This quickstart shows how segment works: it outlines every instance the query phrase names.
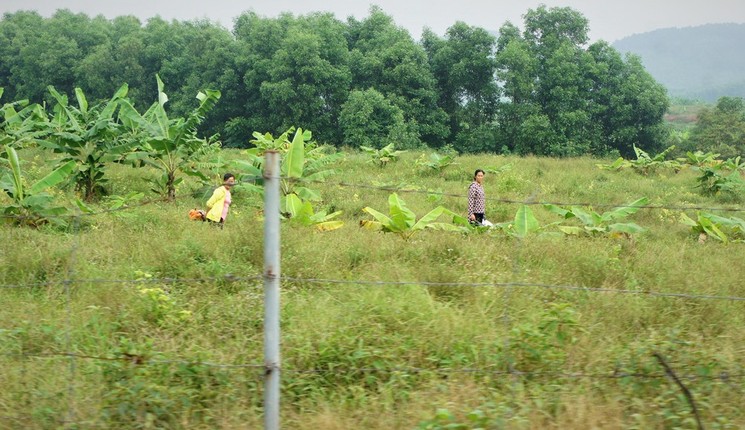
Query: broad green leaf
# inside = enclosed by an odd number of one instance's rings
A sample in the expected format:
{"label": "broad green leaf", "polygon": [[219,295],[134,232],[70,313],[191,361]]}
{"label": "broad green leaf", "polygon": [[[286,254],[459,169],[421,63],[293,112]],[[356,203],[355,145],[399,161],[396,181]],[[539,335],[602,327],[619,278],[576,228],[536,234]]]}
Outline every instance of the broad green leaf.
{"label": "broad green leaf", "polygon": [[247,183],[239,183],[241,184],[236,184],[235,188],[237,189],[246,190],[250,192],[257,193],[262,196],[264,192],[264,188],[253,184]]}
{"label": "broad green leaf", "polygon": [[571,218],[575,216],[573,212],[552,204],[545,204],[544,207],[546,209],[550,212],[554,213],[566,219],[567,219]]}
{"label": "broad green leaf", "polygon": [[709,219],[699,214],[699,222],[701,226],[706,234],[725,243],[729,242],[726,234],[714,223]]}
{"label": "broad green leaf", "polygon": [[6,149],[13,179],[13,189],[14,200],[17,202],[24,200],[24,192],[22,178],[22,174],[18,157],[17,153],[13,147],[7,147]]}
{"label": "broad green leaf", "polygon": [[83,213],[87,213],[89,214],[94,213],[94,210],[87,205],[81,200],[79,199],[75,199],[75,203],[78,207]]}
{"label": "broad green leaf", "polygon": [[584,229],[580,227],[574,226],[558,226],[558,229],[562,232],[568,235],[577,235],[577,236],[581,235],[584,231]]}
{"label": "broad green leaf", "polygon": [[75,114],[69,109],[67,97],[60,94],[52,85],[47,87],[49,91],[59,104],[54,108],[59,110],[58,111],[61,117],[59,118],[60,122],[65,122],[65,118],[68,122],[69,120],[69,125],[75,130],[82,131],[81,127],[77,119]]}
{"label": "broad green leaf", "polygon": [[262,177],[262,171],[252,163],[241,160],[232,160],[229,165],[242,173],[258,177]]}
{"label": "broad green leaf", "polygon": [[35,194],[60,183],[67,179],[69,175],[73,172],[76,166],[76,162],[71,160],[64,164],[40,180],[33,185],[30,190],[31,194]]}
{"label": "broad green leaf", "polygon": [[429,228],[435,230],[455,232],[464,232],[463,227],[457,225],[446,223],[438,222],[434,222],[427,225],[426,228]]}
{"label": "broad green leaf", "polygon": [[681,213],[679,219],[680,217],[679,221],[683,224],[693,227],[698,227],[698,223],[697,223],[692,219],[685,214],[686,213]]}
{"label": "broad green leaf", "polygon": [[303,173],[304,157],[304,142],[302,133],[302,129],[298,129],[292,141],[288,152],[282,164],[282,169],[281,169],[283,176],[291,178],[301,178]]}
{"label": "broad green leaf", "polygon": [[319,193],[311,189],[304,187],[295,187],[294,192],[300,197],[305,200],[316,201],[320,201],[321,197]]}
{"label": "broad green leaf", "polygon": [[24,198],[21,203],[23,206],[29,208],[32,212],[37,213],[43,210],[49,209],[49,205],[53,202],[53,198],[51,195],[44,193],[39,193],[37,194],[29,195]]}
{"label": "broad green leaf", "polygon": [[517,236],[522,237],[527,236],[528,234],[537,232],[540,228],[540,224],[533,214],[531,209],[526,205],[521,205],[515,216],[514,231]]}
{"label": "broad green leaf", "polygon": [[80,110],[83,114],[87,114],[88,110],[88,103],[84,93],[83,93],[82,89],[79,88],[75,88],[75,93],[78,104]]}
{"label": "broad green leaf", "polygon": [[167,96],[164,92],[164,84],[158,74],[156,74],[156,78],[158,94],[158,104],[163,107],[168,101],[168,97]]}
{"label": "broad green leaf", "polygon": [[404,231],[411,228],[415,224],[416,220],[415,214],[406,206],[404,201],[396,193],[392,193],[389,197],[389,212],[391,216],[391,223],[397,227],[397,231]]}
{"label": "broad green leaf", "polygon": [[285,204],[285,212],[289,213],[292,218],[296,217],[300,212],[303,206],[303,202],[299,197],[294,194],[289,194],[284,198],[286,199]]}
{"label": "broad green leaf", "polygon": [[388,229],[390,230],[393,225],[391,218],[380,212],[370,207],[366,207],[362,210],[373,216],[377,222],[381,225],[381,228]]}
{"label": "broad green leaf", "polygon": [[107,104],[102,110],[98,118],[107,119],[112,117],[116,109],[119,105],[120,99],[126,96],[128,90],[128,86],[126,83],[122,85],[112,97]]}
{"label": "broad green leaf", "polygon": [[411,230],[416,231],[421,230],[427,227],[431,224],[438,218],[442,215],[445,209],[441,206],[435,208],[428,213],[423,216],[412,226]]}
{"label": "broad green leaf", "polygon": [[602,221],[605,222],[615,219],[622,218],[635,213],[638,211],[640,206],[648,205],[649,199],[645,197],[643,197],[622,207],[615,208],[614,210],[603,213],[602,217]]}
{"label": "broad green leaf", "polygon": [[614,232],[620,232],[630,234],[642,233],[646,231],[646,229],[634,223],[616,223],[608,226],[609,231]]}
{"label": "broad green leaf", "polygon": [[594,213],[589,213],[580,208],[576,207],[572,207],[571,211],[574,215],[576,217],[584,224],[589,226],[596,225],[598,222],[600,217]]}

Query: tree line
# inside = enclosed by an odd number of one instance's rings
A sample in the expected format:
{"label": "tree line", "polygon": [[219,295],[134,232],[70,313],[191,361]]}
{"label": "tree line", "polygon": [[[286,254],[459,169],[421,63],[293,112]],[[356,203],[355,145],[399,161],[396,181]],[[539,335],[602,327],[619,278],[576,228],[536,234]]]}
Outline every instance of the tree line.
{"label": "tree line", "polygon": [[296,125],[313,130],[316,140],[336,146],[381,148],[393,142],[400,149],[449,146],[460,152],[488,152],[555,156],[633,154],[633,146],[653,151],[663,148],[667,137],[663,116],[669,103],[665,89],[648,74],[637,57],[624,56],[604,41],[588,43],[588,20],[574,9],[540,7],[526,11],[521,28],[507,21],[496,36],[484,29],[456,21],[442,37],[426,29],[418,42],[379,7],[372,7],[364,20],[351,17],[343,21],[326,12],[299,16],[286,13],[271,19],[247,11],[236,18],[231,31],[209,21],[166,21],[155,17],[144,23],[131,15],[109,19],[59,10],[48,19],[34,12],[6,13],[0,21],[0,81],[5,101],[26,99],[39,103],[55,101],[47,90],[50,85],[64,95],[81,88],[90,100],[106,100],[124,83],[128,84],[128,100],[139,110],[151,105],[156,73],[168,88],[171,113],[184,116],[195,108],[194,94],[206,89],[221,91],[222,97],[199,127],[205,135],[219,134],[224,147],[247,147],[253,131],[278,133]]}

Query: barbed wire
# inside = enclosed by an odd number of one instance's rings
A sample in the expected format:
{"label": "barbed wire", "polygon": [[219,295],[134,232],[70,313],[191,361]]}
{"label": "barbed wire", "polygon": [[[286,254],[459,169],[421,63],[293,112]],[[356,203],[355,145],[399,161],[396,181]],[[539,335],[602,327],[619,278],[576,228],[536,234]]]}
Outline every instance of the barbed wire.
{"label": "barbed wire", "polygon": [[[665,372],[652,373],[642,372],[624,371],[617,369],[607,372],[592,373],[584,372],[550,371],[536,371],[506,370],[490,368],[468,367],[395,367],[360,367],[340,366],[328,368],[306,368],[281,367],[281,372],[291,374],[346,375],[358,373],[395,373],[418,374],[434,373],[451,374],[477,374],[526,377],[553,377],[577,379],[619,379],[628,378],[651,379],[660,379],[668,377]],[[101,356],[75,353],[55,352],[45,353],[2,353],[0,356],[23,359],[38,358],[44,359],[67,358],[73,357],[86,360],[127,362],[136,365],[178,364],[192,366],[199,366],[224,369],[254,369],[263,371],[267,369],[267,365],[259,363],[220,363],[180,359],[161,359],[147,358],[141,355]],[[745,372],[734,373],[726,371],[721,371],[716,374],[706,375],[692,373],[677,375],[681,378],[692,380],[709,380],[730,381],[745,378]]]}
{"label": "barbed wire", "polygon": [[[578,202],[542,201],[529,198],[522,200],[500,198],[486,197],[487,201],[509,204],[520,204],[528,206],[540,206],[548,204],[558,206],[572,206],[606,208],[629,208],[652,209],[708,211],[737,212],[745,212],[745,208],[736,207],[732,208],[700,206],[660,205],[637,205],[606,203]],[[368,189],[383,191],[394,192],[418,194],[424,194],[430,196],[454,197],[461,199],[467,199],[467,193],[449,193],[437,191],[406,188],[402,186],[380,186],[346,182],[308,181],[302,181],[309,183],[315,183],[335,186]],[[286,180],[291,178],[281,178]]]}
{"label": "barbed wire", "polygon": [[[357,280],[322,278],[307,278],[287,276],[282,276],[279,280],[294,283],[330,284],[364,285],[381,286],[422,286],[445,287],[487,287],[502,288],[519,287],[564,290],[597,293],[610,293],[645,296],[708,300],[745,301],[745,296],[733,296],[694,294],[674,292],[665,292],[646,290],[637,290],[594,287],[587,287],[575,285],[563,285],[534,282],[451,282],[409,281]],[[148,283],[181,284],[223,281],[234,282],[255,281],[264,279],[264,275],[241,276],[226,275],[200,278],[174,278],[168,277],[160,278],[116,279],[76,279],[75,284],[128,283]],[[65,280],[60,281],[37,283],[0,285],[0,289],[12,289],[64,285]]]}
{"label": "barbed wire", "polygon": [[102,356],[65,352],[47,352],[45,353],[2,353],[1,356],[20,358],[73,358],[100,361],[117,361],[128,362],[139,365],[158,364],[180,364],[194,366],[199,366],[230,369],[233,368],[237,369],[244,368],[266,369],[265,364],[249,363],[241,363],[237,364],[227,363],[218,363],[180,359],[160,359],[148,358],[144,355],[126,354],[119,356]]}
{"label": "barbed wire", "polygon": [[139,208],[145,206],[155,203],[168,201],[168,198],[163,197],[147,200],[136,204],[124,205],[119,207],[99,210],[98,211],[84,212],[66,214],[52,215],[28,215],[6,214],[0,214],[0,219],[7,219],[24,220],[28,219],[33,220],[37,220],[41,218],[46,219],[62,219],[88,217],[126,211]]}
{"label": "barbed wire", "polygon": [[[74,284],[114,284],[118,283],[125,284],[150,283],[169,284],[180,284],[199,283],[223,281],[232,282],[254,281],[263,279],[263,275],[237,276],[230,274],[219,276],[196,278],[182,278],[164,277],[160,278],[156,277],[127,279],[104,279],[100,278],[86,279],[76,279]],[[43,287],[48,287],[65,284],[66,280],[60,280],[58,281],[52,281],[31,283],[19,284],[4,284],[0,285],[0,289],[13,289]]]}
{"label": "barbed wire", "polygon": [[516,287],[532,287],[548,289],[557,289],[590,292],[601,292],[679,298],[694,299],[703,299],[737,301],[745,301],[745,297],[732,296],[701,295],[682,293],[671,293],[651,291],[620,289],[592,287],[586,287],[570,285],[560,285],[526,282],[509,282],[499,283],[477,282],[472,283],[450,282],[400,281],[377,281],[303,278],[287,277],[285,276],[281,278],[286,281],[297,282],[332,284],[348,284],[371,285],[400,285],[423,286],[452,287],[497,287],[501,288]]}

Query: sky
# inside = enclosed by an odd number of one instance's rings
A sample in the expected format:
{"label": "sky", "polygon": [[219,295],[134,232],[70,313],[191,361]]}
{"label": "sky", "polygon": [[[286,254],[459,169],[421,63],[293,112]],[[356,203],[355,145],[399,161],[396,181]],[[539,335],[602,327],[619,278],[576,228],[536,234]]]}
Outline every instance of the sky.
{"label": "sky", "polygon": [[544,3],[548,7],[570,7],[582,13],[589,21],[591,41],[604,40],[612,43],[627,36],[663,28],[697,26],[709,23],[745,23],[745,0],[545,0],[541,1],[525,0],[371,0],[130,0],[0,0],[0,13],[13,12],[21,10],[35,10],[45,17],[51,16],[56,9],[67,8],[74,12],[82,12],[92,17],[101,14],[110,19],[122,15],[135,15],[144,22],[155,15],[167,20],[209,19],[231,30],[234,19],[244,11],[252,11],[263,17],[275,17],[282,12],[290,12],[296,16],[318,11],[332,12],[340,21],[352,16],[363,20],[368,14],[371,3],[377,5],[387,14],[392,16],[396,24],[407,29],[415,39],[419,39],[425,26],[442,36],[447,28],[459,21],[495,32],[507,21],[522,27],[522,15]]}

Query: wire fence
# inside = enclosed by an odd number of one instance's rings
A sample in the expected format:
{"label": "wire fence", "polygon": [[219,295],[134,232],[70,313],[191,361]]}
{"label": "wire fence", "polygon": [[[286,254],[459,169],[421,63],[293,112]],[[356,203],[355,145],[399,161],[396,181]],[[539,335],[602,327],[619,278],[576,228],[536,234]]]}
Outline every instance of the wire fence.
{"label": "wire fence", "polygon": [[[618,379],[629,378],[652,379],[662,379],[668,376],[665,372],[652,373],[623,371],[618,369],[612,369],[606,372],[535,371],[522,371],[518,369],[498,369],[486,367],[418,367],[406,366],[388,367],[384,366],[376,367],[359,367],[335,366],[328,368],[298,368],[290,366],[282,366],[282,372],[291,374],[340,375],[363,373],[404,373],[413,375],[420,374],[479,374],[499,376],[516,376],[528,378],[556,378],[581,379]],[[16,359],[67,359],[71,358],[94,361],[110,361],[127,363],[140,366],[171,364],[208,367],[223,369],[256,369],[259,375],[266,371],[267,365],[260,363],[221,363],[200,361],[184,359],[157,359],[136,355],[102,356],[62,352],[47,352],[45,353],[0,353],[0,356]],[[679,373],[678,378],[694,381],[699,380],[728,382],[733,381],[739,381],[745,379],[745,372],[736,372],[720,371],[715,374]],[[680,370],[689,371],[696,369],[690,368],[686,369],[676,368]]]}
{"label": "wire fence", "polygon": [[[192,278],[158,277],[127,279],[78,278],[75,273],[75,263],[80,245],[78,237],[81,218],[133,210],[164,200],[154,199],[132,205],[64,216],[73,220],[72,230],[75,237],[63,280],[0,285],[0,291],[61,287],[65,298],[65,310],[64,351],[26,352],[1,353],[1,357],[17,360],[54,359],[69,360],[67,390],[68,408],[65,418],[59,421],[67,428],[96,422],[78,419],[75,402],[79,367],[78,360],[127,363],[132,365],[145,366],[178,364],[228,370],[255,370],[258,377],[270,371],[268,364],[251,362],[228,363],[193,360],[186,358],[153,358],[146,355],[100,355],[74,352],[77,348],[72,339],[72,318],[73,288],[103,284],[176,284],[183,285],[224,282],[253,283],[266,279],[262,274],[243,276],[228,275]],[[511,273],[512,280],[505,282],[432,282],[417,280],[386,280],[340,279],[287,276],[280,277],[282,283],[296,284],[341,285],[361,288],[407,286],[461,288],[488,288],[506,290],[505,300],[509,301],[512,294],[535,289],[569,291],[592,294],[612,294],[692,300],[712,300],[745,303],[745,297],[733,295],[692,294],[685,292],[658,291],[640,286],[639,289],[607,288],[518,281],[522,270],[520,257],[521,249],[519,240]],[[657,372],[637,372],[612,369],[605,371],[573,371],[565,369],[553,371],[526,371],[516,368],[509,359],[507,368],[438,366],[428,367],[404,366],[334,366],[330,368],[312,368],[294,367],[291,363],[282,367],[282,372],[291,375],[330,375],[389,374],[402,373],[411,375],[432,374],[456,374],[519,378],[550,378],[603,380],[638,379],[642,380],[671,378],[671,369],[666,367]],[[679,366],[673,373],[676,383],[702,381],[710,381],[728,384],[733,381],[741,381],[745,376],[743,370],[720,371],[715,374],[701,374],[695,367]],[[322,182],[327,185],[391,192],[419,193],[465,199],[467,195],[383,186],[376,186],[343,182]],[[577,206],[616,208],[630,207],[622,204],[542,202],[531,197],[525,200],[493,199],[487,200],[507,204]],[[642,205],[637,207],[641,209],[693,210],[745,212],[744,208],[690,206]],[[513,317],[506,303],[502,319],[508,333]],[[5,214],[1,218],[26,220],[29,216]],[[510,339],[508,335],[504,339],[504,349],[509,350]]]}
{"label": "wire fence", "polygon": [[[517,287],[529,289],[564,290],[591,293],[607,293],[628,295],[675,298],[695,300],[717,300],[739,302],[745,301],[745,296],[733,296],[694,294],[678,292],[666,292],[641,289],[626,289],[591,287],[576,285],[565,285],[525,282],[437,282],[413,280],[399,281],[334,279],[326,278],[308,278],[288,276],[283,276],[280,281],[298,284],[345,285],[364,287],[376,286],[380,287],[393,286],[410,286],[464,288],[486,288],[503,289]],[[259,281],[263,279],[263,275],[244,276],[227,275],[199,278],[174,278],[170,277],[158,278],[108,279],[78,279],[73,283],[90,285],[95,284],[178,284],[185,285],[201,283],[228,282],[234,283]],[[0,289],[19,289],[62,286],[66,288],[70,281],[66,280],[19,284],[0,284]]]}

